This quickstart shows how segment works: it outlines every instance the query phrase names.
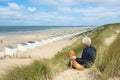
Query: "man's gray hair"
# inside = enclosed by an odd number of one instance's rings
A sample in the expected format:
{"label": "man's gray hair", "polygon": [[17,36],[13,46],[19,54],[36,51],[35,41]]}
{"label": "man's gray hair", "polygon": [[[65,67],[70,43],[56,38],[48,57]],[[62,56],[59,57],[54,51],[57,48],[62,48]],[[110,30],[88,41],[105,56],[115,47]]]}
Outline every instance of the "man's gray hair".
{"label": "man's gray hair", "polygon": [[91,44],[91,39],[88,37],[83,37],[82,42],[84,44],[90,46]]}

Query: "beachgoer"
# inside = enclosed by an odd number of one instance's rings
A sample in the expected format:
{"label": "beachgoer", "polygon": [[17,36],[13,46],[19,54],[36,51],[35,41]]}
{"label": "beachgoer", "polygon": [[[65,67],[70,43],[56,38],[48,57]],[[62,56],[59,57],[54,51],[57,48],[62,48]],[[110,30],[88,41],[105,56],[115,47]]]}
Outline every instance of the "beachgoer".
{"label": "beachgoer", "polygon": [[1,44],[3,43],[2,39],[1,42],[0,40]]}
{"label": "beachgoer", "polygon": [[[83,49],[82,56],[81,58],[76,57],[75,53],[72,49],[69,53],[70,57],[71,62],[72,61],[71,65],[75,68],[79,68],[79,70],[84,70],[82,69],[91,67],[94,62],[96,58],[96,49],[92,46],[91,45],[91,39],[88,37],[84,37],[82,40],[83,45],[84,43],[85,48]],[[77,66],[74,64],[77,64],[77,63],[81,66]]]}

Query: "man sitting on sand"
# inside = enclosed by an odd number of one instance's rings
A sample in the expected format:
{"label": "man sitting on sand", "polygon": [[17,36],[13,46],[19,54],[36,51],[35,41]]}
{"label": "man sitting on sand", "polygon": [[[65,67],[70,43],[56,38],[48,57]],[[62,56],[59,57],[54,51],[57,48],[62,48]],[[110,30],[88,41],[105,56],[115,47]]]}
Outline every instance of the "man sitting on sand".
{"label": "man sitting on sand", "polygon": [[72,50],[69,52],[71,63],[72,66],[77,69],[82,70],[85,68],[89,68],[94,62],[96,57],[96,49],[92,46],[91,45],[91,39],[88,37],[84,37],[82,40],[83,45],[84,43],[85,48],[83,49],[82,56],[83,57],[79,58],[75,56],[75,52]]}

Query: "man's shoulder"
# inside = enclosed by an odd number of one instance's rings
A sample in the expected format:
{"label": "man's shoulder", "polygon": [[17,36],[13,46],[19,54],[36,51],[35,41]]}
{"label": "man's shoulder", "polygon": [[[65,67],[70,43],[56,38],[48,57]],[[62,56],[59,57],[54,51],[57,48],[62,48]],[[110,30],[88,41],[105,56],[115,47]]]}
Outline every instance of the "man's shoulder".
{"label": "man's shoulder", "polygon": [[91,48],[96,49],[94,46],[91,46]]}
{"label": "man's shoulder", "polygon": [[90,47],[87,47],[83,50],[85,51],[89,51],[87,52],[92,51],[96,51],[96,48],[93,46],[88,46]]}
{"label": "man's shoulder", "polygon": [[91,47],[88,47],[84,50],[89,52],[93,51],[96,51],[96,48],[93,46],[89,46]]}

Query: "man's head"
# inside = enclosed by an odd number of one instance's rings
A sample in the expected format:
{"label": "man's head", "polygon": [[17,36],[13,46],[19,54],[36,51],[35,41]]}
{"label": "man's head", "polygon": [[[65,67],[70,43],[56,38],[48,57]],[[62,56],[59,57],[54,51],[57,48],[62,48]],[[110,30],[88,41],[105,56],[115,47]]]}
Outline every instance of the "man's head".
{"label": "man's head", "polygon": [[90,46],[91,44],[91,39],[88,37],[83,37],[82,42],[85,46]]}

